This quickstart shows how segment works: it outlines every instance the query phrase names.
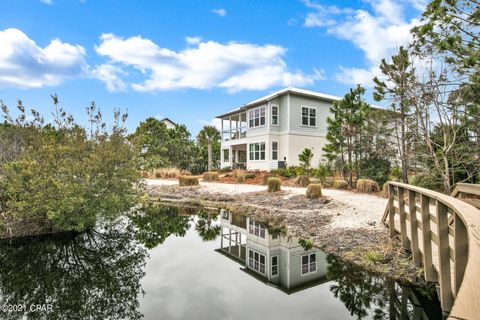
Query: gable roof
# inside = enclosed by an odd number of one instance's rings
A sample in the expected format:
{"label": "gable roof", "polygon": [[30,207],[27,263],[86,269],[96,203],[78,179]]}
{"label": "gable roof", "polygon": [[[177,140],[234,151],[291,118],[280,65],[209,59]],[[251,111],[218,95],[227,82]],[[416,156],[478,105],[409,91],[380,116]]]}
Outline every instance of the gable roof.
{"label": "gable roof", "polygon": [[[291,87],[285,88],[260,98],[247,103],[242,106],[232,110],[220,115],[216,116],[216,118],[220,118],[228,116],[239,112],[255,106],[263,104],[277,97],[282,95],[291,93],[308,97],[316,98],[322,100],[331,102],[338,101],[342,99],[342,97],[335,96],[314,91],[297,88]],[[376,106],[370,105],[372,108],[385,110],[386,109]]]}
{"label": "gable roof", "polygon": [[161,118],[160,122],[164,122],[165,121],[169,122],[173,125],[176,125],[176,123],[168,118],[169,117],[166,117],[162,119]]}

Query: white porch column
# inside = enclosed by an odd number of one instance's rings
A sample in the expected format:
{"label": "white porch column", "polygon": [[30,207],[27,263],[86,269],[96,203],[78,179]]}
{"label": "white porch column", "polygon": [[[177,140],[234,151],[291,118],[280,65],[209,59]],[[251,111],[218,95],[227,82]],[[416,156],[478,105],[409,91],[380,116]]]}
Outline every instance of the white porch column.
{"label": "white porch column", "polygon": [[224,141],[224,120],[225,119],[221,118],[221,141]]}
{"label": "white porch column", "polygon": [[230,167],[233,167],[233,150],[231,144],[229,147],[229,163]]}
{"label": "white porch column", "polygon": [[232,123],[231,116],[229,116],[229,135],[231,141],[232,139]]}

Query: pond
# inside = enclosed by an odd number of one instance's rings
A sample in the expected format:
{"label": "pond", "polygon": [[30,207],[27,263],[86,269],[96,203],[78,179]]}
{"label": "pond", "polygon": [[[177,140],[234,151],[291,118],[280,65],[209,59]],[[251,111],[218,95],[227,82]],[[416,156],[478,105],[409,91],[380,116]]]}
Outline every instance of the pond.
{"label": "pond", "polygon": [[220,214],[189,209],[158,205],[149,207],[119,222],[78,234],[65,234],[0,241],[0,306],[10,306],[0,308],[0,319],[171,319],[421,319],[442,319],[442,313],[434,290],[404,286],[344,263],[314,247],[299,243],[299,239],[268,230],[268,226],[240,215],[235,215],[222,210]]}

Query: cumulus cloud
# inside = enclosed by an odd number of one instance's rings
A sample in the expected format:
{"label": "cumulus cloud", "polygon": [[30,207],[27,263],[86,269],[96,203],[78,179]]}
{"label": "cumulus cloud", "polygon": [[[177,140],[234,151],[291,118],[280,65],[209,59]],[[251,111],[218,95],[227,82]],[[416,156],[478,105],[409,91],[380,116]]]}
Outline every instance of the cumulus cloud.
{"label": "cumulus cloud", "polygon": [[211,10],[211,12],[218,15],[222,17],[226,16],[227,12],[225,9],[221,8],[219,9],[217,9]]}
{"label": "cumulus cloud", "polygon": [[13,28],[0,31],[0,74],[0,87],[8,87],[37,88],[45,86],[50,86],[59,84],[68,78],[74,77],[87,74],[88,66],[85,60],[85,51],[83,47],[62,42],[61,40],[57,39],[52,40],[49,45],[43,48],[39,46],[23,32],[18,29]]}
{"label": "cumulus cloud", "polygon": [[340,66],[336,79],[343,83],[352,85],[359,83],[366,86],[372,86],[372,77],[379,74],[378,66],[382,58],[389,58],[395,53],[399,46],[408,45],[411,39],[410,30],[419,20],[415,18],[407,19],[405,12],[409,4],[416,8],[421,6],[422,0],[410,0],[410,2],[404,2],[393,0],[365,0],[372,9],[368,11],[361,9],[357,10],[327,6],[316,3],[306,2],[307,7],[311,8],[315,11],[308,13],[303,24],[307,27],[325,27],[328,33],[351,42],[365,54],[367,68]]}
{"label": "cumulus cloud", "polygon": [[[139,36],[131,37],[125,39],[112,34],[102,34],[101,42],[96,48],[97,53],[108,58],[107,67],[97,66],[103,71],[108,71],[109,66],[116,66],[113,70],[117,76],[123,74],[119,71],[129,67],[139,72],[144,81],[130,83],[131,87],[137,91],[144,91],[167,90],[182,88],[207,89],[218,87],[226,89],[231,92],[243,90],[263,90],[273,86],[301,86],[311,84],[318,80],[323,79],[323,72],[315,70],[310,74],[306,74],[300,71],[290,71],[283,59],[286,49],[280,46],[271,44],[261,45],[246,43],[229,42],[224,44],[213,41],[199,41],[185,49],[178,51],[160,47],[152,41]],[[100,79],[106,82],[107,86],[112,78],[104,74]],[[116,87],[110,86],[111,90]]]}
{"label": "cumulus cloud", "polygon": [[92,75],[96,78],[100,80],[106,84],[107,90],[111,92],[118,91],[124,91],[127,87],[126,83],[120,78],[128,73],[117,66],[110,64],[103,64],[96,67],[92,70]]}
{"label": "cumulus cloud", "polygon": [[188,35],[185,39],[188,44],[195,45],[201,42],[201,37],[188,37]]}

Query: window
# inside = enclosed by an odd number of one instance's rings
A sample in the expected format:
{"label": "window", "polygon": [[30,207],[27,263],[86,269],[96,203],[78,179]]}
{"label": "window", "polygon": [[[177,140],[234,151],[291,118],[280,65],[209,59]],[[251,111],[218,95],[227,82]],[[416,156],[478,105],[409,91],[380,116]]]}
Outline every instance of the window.
{"label": "window", "polygon": [[253,220],[250,220],[249,223],[249,233],[253,235],[258,236],[265,239],[265,228],[259,223]]}
{"label": "window", "polygon": [[229,155],[229,149],[223,149],[223,156],[224,162],[230,162]]}
{"label": "window", "polygon": [[250,268],[262,274],[265,274],[265,262],[266,260],[265,255],[259,253],[255,251],[249,249],[249,260],[248,264]]}
{"label": "window", "polygon": [[253,127],[264,126],[265,124],[265,107],[261,107],[255,109],[249,110],[249,127]]}
{"label": "window", "polygon": [[278,142],[276,141],[272,141],[272,160],[278,160]]}
{"label": "window", "polygon": [[278,256],[272,256],[271,261],[271,276],[273,277],[278,275]]}
{"label": "window", "polygon": [[316,126],[316,108],[306,107],[302,107],[302,125],[305,126]]}
{"label": "window", "polygon": [[261,143],[253,143],[249,145],[249,160],[265,160],[265,143],[263,142],[259,142]]}
{"label": "window", "polygon": [[279,115],[278,114],[278,106],[274,105],[272,105],[271,108],[271,116],[272,116],[271,120],[271,124],[277,126],[279,124],[278,119]]}
{"label": "window", "polygon": [[302,272],[301,270],[302,275],[303,275],[317,271],[316,270],[316,254],[314,253],[312,254],[310,254],[302,256]]}

